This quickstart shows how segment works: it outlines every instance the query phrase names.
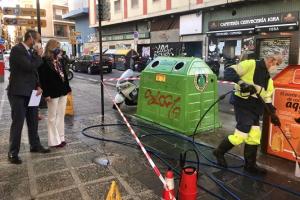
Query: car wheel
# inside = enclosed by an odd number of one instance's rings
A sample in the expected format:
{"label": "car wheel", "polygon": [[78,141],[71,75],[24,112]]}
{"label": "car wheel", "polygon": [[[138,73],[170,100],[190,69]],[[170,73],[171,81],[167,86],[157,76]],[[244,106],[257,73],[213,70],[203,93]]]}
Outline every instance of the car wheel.
{"label": "car wheel", "polygon": [[91,67],[88,67],[87,70],[88,74],[92,74],[92,70]]}
{"label": "car wheel", "polygon": [[73,79],[74,76],[72,71],[70,71],[67,73],[68,79],[69,81]]}

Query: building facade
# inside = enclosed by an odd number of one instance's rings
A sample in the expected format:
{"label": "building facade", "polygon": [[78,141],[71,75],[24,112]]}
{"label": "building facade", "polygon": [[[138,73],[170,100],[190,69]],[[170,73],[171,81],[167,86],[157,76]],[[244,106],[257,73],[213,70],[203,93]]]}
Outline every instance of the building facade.
{"label": "building facade", "polygon": [[90,40],[91,36],[95,34],[95,29],[93,28],[89,28],[88,4],[88,0],[69,0],[68,2],[69,12],[64,15],[63,14],[63,19],[72,20],[75,22],[75,31],[76,33],[74,37],[76,37],[75,43],[76,49],[75,55],[80,56],[84,53],[83,43],[88,43]]}
{"label": "building facade", "polygon": [[[261,1],[257,0],[247,1],[231,0],[233,1],[221,0],[189,0],[185,1],[179,0],[110,0],[110,11],[111,15],[110,20],[102,22],[103,26],[103,46],[106,48],[121,48],[123,47],[137,49],[139,54],[153,57],[161,55],[169,55],[173,56],[182,55],[201,57],[207,60],[210,56],[210,51],[217,51],[212,55],[217,55],[218,58],[225,57],[225,59],[231,59],[240,58],[242,54],[246,50],[252,54],[249,55],[256,58],[260,58],[267,54],[273,49],[284,55],[284,65],[292,64],[296,64],[300,62],[299,53],[300,42],[299,41],[299,15],[300,1],[296,0],[267,0]],[[90,27],[98,27],[97,12],[97,0],[89,0],[89,21]]]}
{"label": "building facade", "polygon": [[[104,48],[129,48],[136,49],[142,55],[150,55],[153,57],[160,55],[187,55],[201,57],[203,53],[202,48],[203,44],[202,19],[202,14],[201,9],[208,7],[226,4],[227,0],[189,0],[185,1],[179,0],[110,0],[110,20],[102,22],[103,26],[103,44]],[[97,0],[89,0],[89,5],[90,27],[98,27],[97,10]],[[193,24],[193,28],[185,23],[191,24],[192,20],[198,21]]]}
{"label": "building facade", "polygon": [[217,51],[226,59],[233,59],[238,58],[246,51],[251,53],[254,58],[259,59],[273,52],[283,54],[283,63],[280,69],[281,69],[290,64],[297,64],[300,62],[299,57],[299,51],[300,43],[299,39],[300,35],[299,28],[299,15],[300,1],[295,0],[283,1],[277,0],[279,1],[262,1],[254,3],[248,3],[238,4],[228,8],[220,8],[204,13],[203,29],[207,36],[206,42],[207,46],[205,47],[207,55],[216,55]]}
{"label": "building facade", "polygon": [[[46,20],[46,27],[42,27],[41,31],[43,47],[45,44],[50,39],[54,38],[58,40],[61,44],[62,49],[66,51],[68,55],[72,54],[72,45],[71,45],[69,40],[71,31],[76,29],[75,28],[75,23],[72,21],[63,19],[62,16],[67,13],[68,13],[69,8],[66,0],[40,0],[40,8],[46,10],[46,17],[42,17],[42,19]],[[20,0],[20,7],[36,8],[36,0]]]}

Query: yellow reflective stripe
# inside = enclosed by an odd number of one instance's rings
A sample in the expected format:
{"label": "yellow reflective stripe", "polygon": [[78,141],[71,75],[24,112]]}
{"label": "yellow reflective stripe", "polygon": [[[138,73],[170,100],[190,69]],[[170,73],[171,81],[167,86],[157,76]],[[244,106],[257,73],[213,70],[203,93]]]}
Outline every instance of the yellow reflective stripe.
{"label": "yellow reflective stripe", "polygon": [[251,145],[259,145],[260,143],[261,135],[261,131],[259,126],[252,126],[247,138],[245,139],[245,143]]}
{"label": "yellow reflective stripe", "polygon": [[239,64],[235,65],[233,65],[229,67],[233,68],[240,77],[244,74],[245,74],[245,73],[242,66]]}
{"label": "yellow reflective stripe", "polygon": [[240,131],[236,129],[235,130],[234,134],[233,134],[229,136],[228,137],[228,138],[231,143],[232,144],[236,146],[239,145],[245,141],[245,140],[248,136],[248,134]]}
{"label": "yellow reflective stripe", "polygon": [[267,97],[269,98],[264,98],[265,103],[272,103],[272,97]]}

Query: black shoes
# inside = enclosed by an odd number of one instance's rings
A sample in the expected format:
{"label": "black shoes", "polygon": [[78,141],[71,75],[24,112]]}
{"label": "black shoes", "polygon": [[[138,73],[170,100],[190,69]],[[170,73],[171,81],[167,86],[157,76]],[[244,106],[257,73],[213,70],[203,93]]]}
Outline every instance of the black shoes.
{"label": "black shoes", "polygon": [[229,140],[227,136],[221,143],[218,147],[218,148],[213,151],[213,154],[216,158],[218,166],[219,165],[225,168],[227,168],[227,163],[224,156],[226,152],[228,152],[231,148],[235,147],[234,146]]}
{"label": "black shoes", "polygon": [[[22,160],[17,156],[11,155],[13,154],[8,153],[8,161],[12,164],[22,164]],[[30,152],[35,153],[48,153],[51,151],[48,149],[46,149],[42,146],[38,146],[40,147],[32,148],[31,147]]]}
{"label": "black shoes", "polygon": [[264,170],[266,169],[260,167],[255,164],[256,165],[251,166],[247,165],[244,166],[244,171],[245,171],[253,175],[263,176],[267,174],[267,170]]}
{"label": "black shoes", "polygon": [[244,151],[244,155],[245,161],[244,170],[249,173],[254,175],[258,175],[261,176],[266,175],[267,172],[268,171],[256,165],[257,150],[258,146],[256,145],[251,145],[245,144]]}
{"label": "black shoes", "polygon": [[47,149],[42,146],[38,146],[40,147],[30,148],[30,152],[35,153],[49,153],[50,151],[50,149]]}
{"label": "black shoes", "polygon": [[22,164],[22,160],[17,156],[8,155],[8,159],[11,164]]}

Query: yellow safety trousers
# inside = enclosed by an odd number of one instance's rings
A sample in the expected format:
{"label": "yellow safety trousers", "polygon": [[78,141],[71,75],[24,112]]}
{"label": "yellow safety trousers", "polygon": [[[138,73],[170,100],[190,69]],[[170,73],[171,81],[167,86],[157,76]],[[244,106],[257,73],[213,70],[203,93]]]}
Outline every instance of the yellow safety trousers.
{"label": "yellow safety trousers", "polygon": [[259,126],[252,126],[250,131],[249,133],[245,133],[240,131],[236,129],[234,133],[234,134],[228,136],[229,141],[234,145],[236,146],[239,145],[244,142],[247,144],[252,145],[259,145],[260,143],[261,135],[261,131]]}

